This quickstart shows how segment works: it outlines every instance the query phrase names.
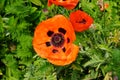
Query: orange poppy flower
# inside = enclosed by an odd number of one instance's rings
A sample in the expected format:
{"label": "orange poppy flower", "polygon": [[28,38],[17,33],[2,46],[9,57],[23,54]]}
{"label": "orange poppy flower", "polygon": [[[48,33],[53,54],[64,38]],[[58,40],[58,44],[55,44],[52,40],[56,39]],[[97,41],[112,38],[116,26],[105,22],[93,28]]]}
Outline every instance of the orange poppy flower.
{"label": "orange poppy flower", "polygon": [[49,6],[53,4],[62,6],[66,8],[67,9],[71,9],[75,8],[75,7],[79,1],[80,0],[48,0],[48,6]]}
{"label": "orange poppy flower", "polygon": [[37,54],[41,57],[46,59],[53,64],[62,66],[65,65],[72,63],[76,58],[79,50],[78,46],[74,45],[73,42],[74,41],[76,37],[75,36],[74,30],[72,26],[72,25],[68,19],[67,19],[62,15],[58,15],[54,16],[54,17],[44,21],[39,24],[36,28],[34,34],[33,43],[33,47]]}
{"label": "orange poppy flower", "polygon": [[72,12],[70,14],[70,20],[74,28],[74,30],[80,32],[88,29],[93,22],[93,19],[86,13],[80,10],[76,10],[78,11]]}

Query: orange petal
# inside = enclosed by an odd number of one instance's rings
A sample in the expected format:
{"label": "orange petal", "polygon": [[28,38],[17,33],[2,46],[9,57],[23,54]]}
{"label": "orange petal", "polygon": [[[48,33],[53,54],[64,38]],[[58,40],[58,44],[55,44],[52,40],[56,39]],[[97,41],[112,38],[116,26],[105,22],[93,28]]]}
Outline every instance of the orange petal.
{"label": "orange petal", "polygon": [[79,1],[80,0],[48,0],[48,5],[49,7],[52,3],[53,4],[57,5],[62,6],[68,9],[72,9],[75,8],[75,7]]}
{"label": "orange petal", "polygon": [[[73,60],[74,62],[78,54],[79,48],[79,47],[73,44],[70,46],[69,45],[68,51],[67,49],[66,53],[63,54],[69,53],[68,57],[67,55],[65,59],[58,59],[60,58],[56,59],[52,58],[48,58],[48,61],[55,65],[57,65],[62,66],[67,65],[73,62]],[[61,55],[60,57],[62,57]]]}
{"label": "orange petal", "polygon": [[52,53],[52,51],[51,51],[53,47],[49,46],[51,47],[46,47],[46,44],[42,44],[38,45],[37,44],[33,44],[33,47],[34,49],[40,57],[45,58],[47,58],[50,53]]}

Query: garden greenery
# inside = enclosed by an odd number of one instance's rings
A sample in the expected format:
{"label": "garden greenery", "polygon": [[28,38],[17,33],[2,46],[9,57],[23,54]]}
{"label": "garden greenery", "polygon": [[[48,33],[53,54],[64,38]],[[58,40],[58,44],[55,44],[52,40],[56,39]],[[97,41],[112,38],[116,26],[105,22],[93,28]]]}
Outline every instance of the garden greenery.
{"label": "garden greenery", "polygon": [[39,22],[40,22],[47,19],[52,17],[57,14],[61,14],[67,17],[69,17],[70,12],[74,11],[72,10],[68,10],[65,8],[61,6],[52,5],[50,6],[47,5],[47,0],[0,0],[0,80],[108,80],[112,79],[115,80],[119,80],[120,78],[120,1],[118,0],[104,0],[104,2],[108,3],[109,5],[110,6],[103,11],[101,11],[99,6],[97,4],[97,0],[79,0],[79,1],[78,5],[73,9],[76,10],[81,9],[87,13],[94,19],[94,23],[90,29],[83,32],[76,32],[76,40],[74,43],[79,46],[80,46],[80,50],[78,55],[76,61],[69,65],[63,66],[56,66],[50,63],[46,60],[38,56],[37,55],[33,48],[32,43],[34,31]]}

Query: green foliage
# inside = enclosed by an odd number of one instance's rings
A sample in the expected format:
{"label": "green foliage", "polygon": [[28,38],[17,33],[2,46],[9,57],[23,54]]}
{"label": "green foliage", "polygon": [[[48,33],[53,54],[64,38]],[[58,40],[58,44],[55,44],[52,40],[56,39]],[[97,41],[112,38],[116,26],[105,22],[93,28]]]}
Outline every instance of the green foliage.
{"label": "green foliage", "polygon": [[47,0],[0,0],[0,80],[104,80],[102,79],[107,80],[111,78],[117,77],[120,78],[120,66],[119,68],[120,62],[120,9],[120,4],[119,0],[104,0],[104,2],[108,2],[109,3],[109,7],[104,11],[100,11],[99,7],[97,4],[97,0],[80,0],[79,4],[77,6],[74,10],[76,10],[81,9],[86,12],[91,16],[93,17],[94,21],[94,23],[90,29],[86,31],[82,32],[76,32],[76,40],[74,43],[79,46],[80,46],[80,50],[77,58],[76,61],[69,65],[61,67],[59,66],[55,66],[51,64],[45,60],[37,56],[32,47],[32,40],[34,32],[34,30],[38,23],[51,17],[57,14],[62,14],[69,18],[69,15],[72,10],[68,10],[60,6],[53,5],[49,7],[47,5]]}
{"label": "green foliage", "polygon": [[39,59],[39,58],[32,63],[34,64],[32,64],[28,67],[24,76],[25,77],[24,80],[56,80],[56,72],[55,74],[53,65],[49,64],[49,63],[42,59]]}
{"label": "green foliage", "polygon": [[120,66],[119,68],[120,61],[120,57],[119,59],[120,55],[120,50],[118,49],[113,49],[112,54],[112,63],[110,64],[111,68],[115,73],[115,75],[116,73],[119,78],[120,78]]}

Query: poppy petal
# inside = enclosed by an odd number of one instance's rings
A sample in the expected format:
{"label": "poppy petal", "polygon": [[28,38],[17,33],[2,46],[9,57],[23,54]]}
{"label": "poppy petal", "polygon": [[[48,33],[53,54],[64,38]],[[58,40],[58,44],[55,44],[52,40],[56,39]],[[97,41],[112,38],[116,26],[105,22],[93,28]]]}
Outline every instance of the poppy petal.
{"label": "poppy petal", "polygon": [[[52,31],[51,34],[52,32],[56,33],[54,32],[58,33],[58,29],[61,28],[65,29],[66,31],[67,29],[67,34],[69,38],[73,41],[75,40],[75,36],[72,25],[69,21],[69,20],[64,17],[65,16],[59,15],[58,15],[54,16],[54,17],[42,22],[39,24],[38,25],[36,28],[34,33],[34,37],[33,42],[35,42],[35,45],[37,43],[38,44],[42,44],[50,40],[50,38],[47,32]],[[71,33],[72,31],[72,35]]]}
{"label": "poppy petal", "polygon": [[34,43],[33,45],[34,49],[40,57],[45,58],[47,58],[53,48],[52,46],[48,47],[46,47],[46,44],[42,44],[38,45]]}
{"label": "poppy petal", "polygon": [[[64,58],[62,59],[56,58],[58,59],[52,58],[48,58],[48,61],[55,65],[63,66],[71,63],[74,61],[75,61],[76,58],[78,54],[79,49],[78,46],[77,46],[73,44],[67,49],[69,50],[65,51],[67,52],[63,54],[69,53],[68,57],[67,55],[65,59]],[[61,57],[63,56],[58,56]]]}
{"label": "poppy petal", "polygon": [[87,30],[93,22],[92,16],[91,18],[87,13],[86,13],[82,11],[78,10],[74,12],[71,12],[70,15],[70,20],[73,26],[75,31],[80,32]]}
{"label": "poppy petal", "polygon": [[53,4],[62,6],[66,8],[67,9],[71,9],[75,8],[75,7],[79,1],[80,0],[48,0],[48,6],[49,6]]}

